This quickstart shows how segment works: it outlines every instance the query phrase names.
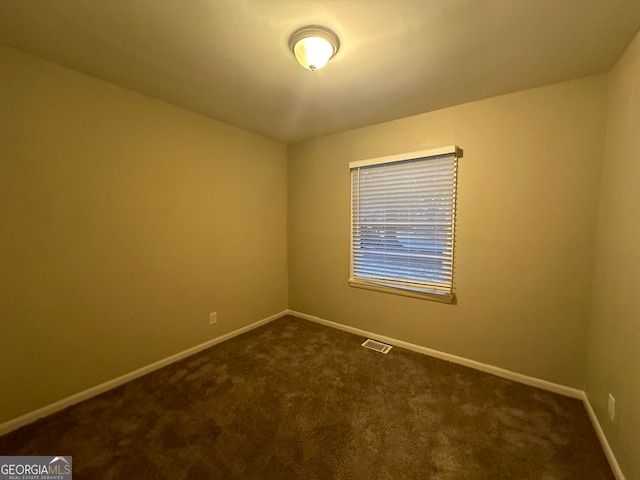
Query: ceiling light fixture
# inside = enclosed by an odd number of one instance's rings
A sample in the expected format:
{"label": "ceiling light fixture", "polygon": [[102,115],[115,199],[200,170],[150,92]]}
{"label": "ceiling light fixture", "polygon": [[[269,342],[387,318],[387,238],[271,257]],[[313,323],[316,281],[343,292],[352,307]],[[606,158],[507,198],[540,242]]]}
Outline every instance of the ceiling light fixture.
{"label": "ceiling light fixture", "polygon": [[289,46],[298,62],[303,67],[309,70],[314,71],[323,67],[337,52],[339,48],[339,39],[332,31],[320,26],[308,26],[300,29],[293,33],[289,41]]}

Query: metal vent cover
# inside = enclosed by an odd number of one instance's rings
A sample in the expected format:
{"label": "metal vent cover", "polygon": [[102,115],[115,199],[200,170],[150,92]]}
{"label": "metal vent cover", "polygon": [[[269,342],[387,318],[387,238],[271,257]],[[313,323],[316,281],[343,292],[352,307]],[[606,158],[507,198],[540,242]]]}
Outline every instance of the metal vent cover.
{"label": "metal vent cover", "polygon": [[386,354],[391,350],[392,346],[372,339],[368,339],[360,345],[364,347],[381,353]]}

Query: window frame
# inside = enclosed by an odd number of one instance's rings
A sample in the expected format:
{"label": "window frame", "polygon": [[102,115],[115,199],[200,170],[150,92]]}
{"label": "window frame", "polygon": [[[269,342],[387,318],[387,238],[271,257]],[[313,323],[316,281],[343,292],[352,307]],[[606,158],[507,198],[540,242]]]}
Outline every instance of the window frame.
{"label": "window frame", "polygon": [[366,289],[451,304],[456,302],[453,277],[456,230],[457,188],[457,162],[463,155],[463,150],[454,144],[444,147],[410,152],[357,161],[349,162],[349,169],[350,179],[354,169],[373,166],[447,155],[454,155],[456,159],[456,165],[454,169],[452,208],[452,228],[451,265],[452,269],[451,276],[451,283],[445,292],[418,288],[401,283],[391,286],[393,282],[363,277],[356,277],[354,265],[354,198],[353,179],[350,180],[350,262],[349,285],[353,287]]}

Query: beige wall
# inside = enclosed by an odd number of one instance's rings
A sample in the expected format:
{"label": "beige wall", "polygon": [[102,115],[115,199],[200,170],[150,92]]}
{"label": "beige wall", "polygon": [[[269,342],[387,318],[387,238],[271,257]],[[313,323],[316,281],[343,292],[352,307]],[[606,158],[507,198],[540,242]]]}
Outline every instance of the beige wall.
{"label": "beige wall", "polygon": [[[609,75],[607,131],[605,145],[601,197],[597,236],[592,315],[589,327],[588,357],[586,381],[586,392],[624,473],[629,480],[640,478],[640,206],[640,33]],[[616,420],[611,424],[607,414],[607,397],[610,392],[616,399]]]}
{"label": "beige wall", "polygon": [[[287,308],[286,234],[286,146],[154,100],[5,47],[0,47],[0,380],[0,423],[278,312]],[[218,311],[218,326],[208,327],[208,312]]]}
{"label": "beige wall", "polygon": [[[605,111],[605,78],[592,77],[467,104],[289,146],[289,306],[294,310],[572,387],[583,389],[586,334],[585,322],[588,317],[598,193],[603,147]],[[350,187],[348,165],[350,161],[447,145],[456,144],[464,149],[464,158],[460,161],[455,280],[458,305],[448,305],[349,287],[349,260]]]}

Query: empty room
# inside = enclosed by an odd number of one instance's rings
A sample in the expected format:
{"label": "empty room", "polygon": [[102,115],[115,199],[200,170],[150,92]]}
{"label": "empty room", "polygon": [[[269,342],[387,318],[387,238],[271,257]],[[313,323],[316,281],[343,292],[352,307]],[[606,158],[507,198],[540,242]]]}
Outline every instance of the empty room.
{"label": "empty room", "polygon": [[369,0],[0,0],[0,479],[223,479],[640,480],[640,0]]}

